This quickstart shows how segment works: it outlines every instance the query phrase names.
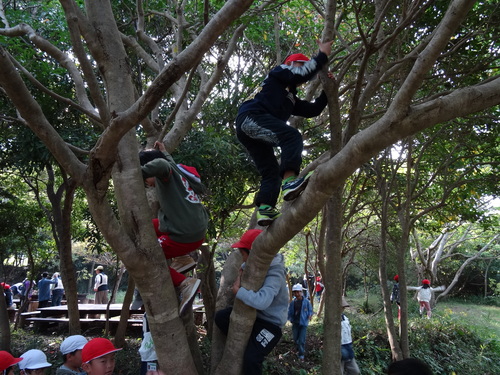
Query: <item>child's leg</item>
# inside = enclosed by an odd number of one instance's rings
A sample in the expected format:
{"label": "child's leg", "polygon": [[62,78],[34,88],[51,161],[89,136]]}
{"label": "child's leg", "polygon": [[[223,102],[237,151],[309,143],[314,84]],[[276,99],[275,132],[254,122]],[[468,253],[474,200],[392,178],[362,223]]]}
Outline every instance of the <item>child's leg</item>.
{"label": "child's leg", "polygon": [[238,135],[240,142],[244,145],[255,164],[258,171],[261,176],[261,180],[259,192],[255,195],[255,203],[258,207],[262,204],[266,204],[270,206],[275,207],[277,201],[279,196],[281,183],[281,178],[279,175],[279,165],[274,153],[274,149],[273,144],[254,139],[249,137],[245,134],[240,132]]}
{"label": "child's leg", "polygon": [[188,243],[180,243],[172,240],[169,236],[164,234],[158,238],[159,241],[165,255],[166,259],[170,259],[184,255],[186,255],[199,248],[203,244],[204,238],[196,242]]}
{"label": "child's leg", "polygon": [[174,269],[170,267],[169,266],[170,273],[172,280],[174,286],[177,287],[186,279],[186,276],[178,272]]}
{"label": "child's leg", "polygon": [[427,315],[427,319],[428,318],[430,319],[432,314],[430,304],[429,302],[424,302],[424,306],[426,310]]}

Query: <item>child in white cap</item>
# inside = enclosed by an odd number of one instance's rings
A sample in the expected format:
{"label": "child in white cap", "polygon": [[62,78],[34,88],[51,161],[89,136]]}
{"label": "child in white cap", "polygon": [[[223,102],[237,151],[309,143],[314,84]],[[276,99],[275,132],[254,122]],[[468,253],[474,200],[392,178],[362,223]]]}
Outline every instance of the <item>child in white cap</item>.
{"label": "child in white cap", "polygon": [[13,366],[21,361],[24,358],[16,358],[12,356],[9,352],[5,351],[0,351],[0,370],[3,375],[14,375],[14,371]]}
{"label": "child in white cap", "polygon": [[35,349],[31,349],[20,356],[24,359],[19,363],[20,375],[42,375],[45,373],[45,369],[53,366],[47,362],[47,358],[45,354],[41,350]]}
{"label": "child in white cap", "polygon": [[113,373],[115,365],[115,352],[121,350],[121,348],[115,348],[112,342],[105,338],[94,338],[87,343],[82,350],[82,369],[89,375],[110,375]]}
{"label": "child in white cap", "polygon": [[86,374],[81,367],[82,365],[82,351],[83,347],[87,344],[88,340],[84,337],[80,335],[74,335],[66,338],[62,343],[60,347],[60,350],[63,356],[63,365],[58,368],[55,375],[84,375]]}

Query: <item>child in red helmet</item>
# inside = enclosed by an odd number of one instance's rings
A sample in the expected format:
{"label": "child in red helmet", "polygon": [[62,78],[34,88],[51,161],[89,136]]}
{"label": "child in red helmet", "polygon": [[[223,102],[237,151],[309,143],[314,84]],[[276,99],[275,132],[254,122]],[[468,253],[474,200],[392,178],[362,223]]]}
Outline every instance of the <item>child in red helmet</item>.
{"label": "child in red helmet", "polygon": [[433,292],[445,290],[445,286],[441,286],[436,288],[431,288],[429,279],[422,279],[422,286],[418,287],[412,287],[410,286],[406,288],[409,290],[416,290],[418,291],[417,295],[417,299],[420,305],[420,314],[422,317],[423,310],[426,309],[427,318],[430,319],[432,315],[430,304],[432,297]]}
{"label": "child in red helmet", "polygon": [[[306,117],[314,117],[319,115],[327,104],[327,98],[324,92],[313,102],[304,101],[297,97],[297,86],[310,80],[328,63],[328,56],[331,52],[331,42],[322,42],[318,41],[319,53],[311,59],[302,54],[292,54],[280,65],[271,70],[261,86],[260,91],[240,106],[236,122],[237,135],[238,139],[246,148],[254,162],[262,178],[259,191],[255,198],[255,203],[258,208],[257,215],[258,224],[262,226],[270,225],[280,214],[276,206],[281,187],[284,200],[293,200],[303,191],[308,181],[310,174],[298,179],[302,161],[303,141],[300,132],[296,129],[286,124],[291,115]],[[281,151],[280,164],[275,156],[274,147],[280,147]]]}

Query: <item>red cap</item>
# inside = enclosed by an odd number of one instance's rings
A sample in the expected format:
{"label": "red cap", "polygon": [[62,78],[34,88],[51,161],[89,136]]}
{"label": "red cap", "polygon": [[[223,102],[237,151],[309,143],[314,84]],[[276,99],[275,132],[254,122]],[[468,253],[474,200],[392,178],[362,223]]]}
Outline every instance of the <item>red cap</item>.
{"label": "red cap", "polygon": [[425,284],[430,285],[430,281],[427,279],[423,279],[422,282],[422,284]]}
{"label": "red cap", "polygon": [[178,167],[184,172],[188,172],[188,174],[192,175],[200,179],[200,176],[196,168],[191,166],[189,166],[182,164],[177,164]]}
{"label": "red cap", "polygon": [[284,64],[286,64],[289,62],[306,62],[310,60],[307,56],[303,55],[304,54],[296,53],[298,54],[294,54],[290,55],[285,59]]}
{"label": "red cap", "polygon": [[399,281],[399,276],[397,275],[395,275],[393,279],[397,282]]}
{"label": "red cap", "polygon": [[82,363],[87,363],[95,359],[114,352],[121,350],[121,348],[115,348],[111,341],[105,338],[94,338],[85,345],[82,350]]}
{"label": "red cap", "polygon": [[0,351],[0,371],[3,371],[12,366],[20,362],[23,358],[16,358],[12,356],[9,352],[5,351]]}
{"label": "red cap", "polygon": [[250,250],[254,241],[258,235],[263,231],[259,229],[251,229],[249,230],[248,230],[244,233],[239,241],[235,243],[230,247],[234,248],[244,248]]}

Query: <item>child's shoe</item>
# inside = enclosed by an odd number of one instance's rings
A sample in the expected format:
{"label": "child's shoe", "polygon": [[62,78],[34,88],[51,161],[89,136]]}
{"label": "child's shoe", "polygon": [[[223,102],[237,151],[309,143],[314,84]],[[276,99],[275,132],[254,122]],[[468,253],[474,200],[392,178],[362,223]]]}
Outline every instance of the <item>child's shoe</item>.
{"label": "child's shoe", "polygon": [[258,209],[257,214],[257,224],[261,226],[267,226],[271,224],[275,219],[281,215],[281,214],[276,208],[269,206],[265,206],[263,205]]}
{"label": "child's shoe", "polygon": [[283,199],[286,201],[290,201],[295,199],[303,192],[307,185],[309,181],[310,176],[312,175],[314,171],[310,171],[306,176],[289,180],[288,179],[283,181],[282,188]]}
{"label": "child's shoe", "polygon": [[171,267],[180,273],[186,273],[192,270],[196,267],[197,263],[194,260],[190,255],[182,255],[184,256],[175,257],[172,262]]}
{"label": "child's shoe", "polygon": [[179,315],[182,316],[186,312],[188,307],[192,305],[200,284],[202,280],[195,278],[187,278],[179,285],[180,297],[181,300],[179,308]]}

